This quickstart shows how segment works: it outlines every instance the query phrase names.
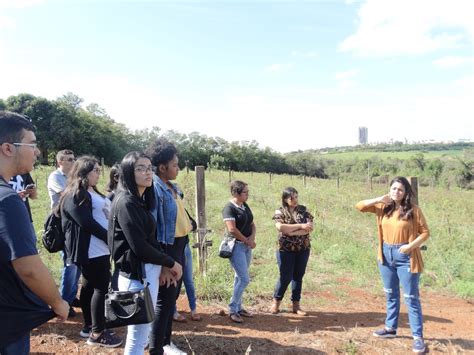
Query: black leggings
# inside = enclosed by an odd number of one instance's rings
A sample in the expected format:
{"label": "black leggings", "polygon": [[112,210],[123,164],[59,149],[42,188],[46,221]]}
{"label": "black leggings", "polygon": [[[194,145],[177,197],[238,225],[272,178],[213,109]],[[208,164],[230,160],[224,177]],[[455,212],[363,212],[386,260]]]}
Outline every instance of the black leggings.
{"label": "black leggings", "polygon": [[[162,286],[159,287],[158,301],[155,310],[155,319],[152,324],[152,328],[150,336],[150,349],[149,351],[151,355],[159,354],[159,355],[163,354],[163,346],[170,344],[172,329],[173,313],[176,303],[176,299],[180,292],[182,281],[182,277],[178,282],[176,287],[172,285],[170,287]],[[182,265],[184,272],[185,264],[184,249],[189,240],[187,236],[176,238],[173,245],[166,245],[162,244],[163,250],[177,262]]]}
{"label": "black leggings", "polygon": [[105,294],[107,293],[110,280],[110,255],[105,255],[95,258],[89,259],[89,263],[81,266],[83,279],[80,295],[80,303],[83,314],[85,326],[92,326],[92,331],[95,333],[100,333],[104,330],[105,326],[104,306],[105,300]]}

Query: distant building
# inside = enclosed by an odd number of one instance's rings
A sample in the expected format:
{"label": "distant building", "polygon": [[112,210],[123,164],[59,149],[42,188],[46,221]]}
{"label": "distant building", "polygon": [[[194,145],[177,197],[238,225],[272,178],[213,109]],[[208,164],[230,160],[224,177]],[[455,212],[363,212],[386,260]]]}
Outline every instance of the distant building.
{"label": "distant building", "polygon": [[366,127],[359,127],[359,144],[362,145],[366,145],[368,142],[368,128]]}

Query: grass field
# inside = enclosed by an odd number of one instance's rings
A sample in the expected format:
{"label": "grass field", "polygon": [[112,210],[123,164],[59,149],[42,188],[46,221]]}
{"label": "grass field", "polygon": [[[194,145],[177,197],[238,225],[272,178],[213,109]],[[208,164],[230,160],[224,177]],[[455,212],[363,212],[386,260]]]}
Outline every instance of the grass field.
{"label": "grass field", "polygon": [[344,152],[330,153],[318,155],[322,158],[332,159],[351,160],[356,158],[361,159],[368,159],[376,157],[381,159],[390,158],[397,158],[403,160],[405,160],[420,153],[424,155],[424,158],[428,160],[438,158],[443,159],[450,158],[463,157],[464,151],[462,150],[455,150],[433,151],[424,151],[421,150],[417,151],[411,151],[389,152],[373,152],[369,151],[351,152]]}
{"label": "grass field", "polygon": [[[272,219],[273,211],[280,206],[280,191],[287,186],[293,186],[299,191],[300,203],[306,205],[315,217],[315,229],[312,235],[312,253],[305,278],[303,289],[308,292],[327,289],[336,290],[341,279],[348,280],[353,286],[379,292],[381,287],[376,264],[376,227],[374,215],[360,213],[353,207],[357,201],[386,193],[387,185],[373,185],[373,192],[364,184],[342,181],[338,190],[334,180],[306,179],[306,188],[301,177],[281,175],[272,175],[272,182],[267,174],[235,172],[233,178],[249,182],[250,197],[248,202],[254,214],[257,228],[257,243],[251,268],[252,280],[246,292],[247,300],[266,298],[270,299],[278,273],[275,258],[277,235]],[[419,187],[420,206],[425,214],[431,231],[431,237],[427,243],[428,249],[424,251],[425,269],[422,278],[423,286],[439,292],[455,294],[467,298],[474,298],[474,256],[473,239],[474,191],[437,189]],[[217,250],[224,227],[221,215],[222,208],[230,198],[228,186],[228,172],[214,170],[206,173],[206,211],[208,228],[213,230],[207,237],[215,244],[210,248],[206,277],[196,275],[196,289],[201,300],[226,303],[230,299],[233,281],[233,274],[228,261],[217,256]],[[39,198],[31,202],[35,227],[38,235],[45,217],[49,210],[49,200],[46,190],[46,180],[53,167],[40,167],[31,174],[39,186]],[[194,173],[182,171],[177,180],[185,193],[186,203],[190,211],[194,211]],[[40,254],[58,281],[62,263],[59,254],[50,254],[43,250],[38,240]],[[102,192],[107,179],[107,173],[100,183]],[[194,251],[195,269],[197,257]],[[350,297],[341,293],[341,297]]]}

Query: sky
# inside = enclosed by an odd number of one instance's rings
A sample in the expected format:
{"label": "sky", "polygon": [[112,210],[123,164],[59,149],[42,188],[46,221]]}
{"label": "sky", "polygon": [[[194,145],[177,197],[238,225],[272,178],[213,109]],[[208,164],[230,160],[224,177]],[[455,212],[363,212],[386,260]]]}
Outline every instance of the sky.
{"label": "sky", "polygon": [[369,143],[397,141],[408,142],[429,140],[442,141],[474,140],[474,3],[470,0],[395,0],[232,1],[71,0],[0,0],[0,99],[26,92],[52,100],[71,92],[85,99],[84,104],[97,103],[115,120],[135,129],[158,127],[183,133],[197,132],[229,141],[257,141],[260,145],[281,152],[358,144],[358,127],[367,126]]}

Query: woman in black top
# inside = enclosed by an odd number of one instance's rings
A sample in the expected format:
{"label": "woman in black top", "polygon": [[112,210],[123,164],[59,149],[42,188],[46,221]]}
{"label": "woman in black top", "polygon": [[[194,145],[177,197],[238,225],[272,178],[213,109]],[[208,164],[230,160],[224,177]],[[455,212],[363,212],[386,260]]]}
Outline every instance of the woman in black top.
{"label": "woman in black top", "polygon": [[[92,193],[100,194],[96,187],[101,171],[97,159],[89,156],[82,156],[75,162],[69,175],[69,179],[60,203],[62,227],[65,234],[65,243],[66,265],[75,264],[80,267],[83,278],[80,297],[80,301],[85,325],[80,334],[83,337],[88,337],[87,344],[108,347],[116,347],[121,345],[122,339],[105,329],[104,302],[110,279],[110,268],[109,253],[106,246],[102,255],[95,257],[89,257],[92,250],[90,246],[97,246],[99,242],[103,244],[107,243],[107,230],[100,225],[93,217]],[[98,239],[92,242],[93,236]]]}
{"label": "woman in black top", "polygon": [[[120,165],[119,184],[112,206],[111,217],[108,233],[109,245],[111,249],[116,267],[119,271],[118,286],[119,290],[138,290],[143,289],[142,278],[146,279],[155,307],[158,296],[159,281],[161,270],[161,265],[168,267],[178,278],[182,275],[181,265],[164,253],[156,238],[156,223],[150,211],[154,204],[153,173],[151,162],[147,155],[137,152],[131,152],[124,157]],[[145,324],[128,326],[127,339],[125,349],[125,354],[132,354],[143,353],[148,341],[148,337],[151,329],[150,324]],[[168,285],[172,282],[177,283],[174,279],[165,280]]]}
{"label": "woman in black top", "polygon": [[111,168],[109,174],[109,182],[107,183],[106,190],[109,194],[108,193],[107,198],[111,201],[113,201],[118,185],[119,179],[119,169],[120,167],[118,163],[115,163]]}
{"label": "woman in black top", "polygon": [[246,202],[248,199],[249,190],[248,185],[244,182],[236,180],[231,183],[231,189],[232,198],[228,204],[223,208],[223,218],[227,229],[236,239],[236,241],[230,261],[235,272],[234,287],[233,294],[229,305],[230,319],[235,322],[240,323],[244,322],[241,316],[248,317],[253,317],[251,313],[242,308],[242,299],[243,293],[250,281],[249,270],[252,255],[252,251],[256,246],[255,240],[256,228],[253,219],[253,214]]}

